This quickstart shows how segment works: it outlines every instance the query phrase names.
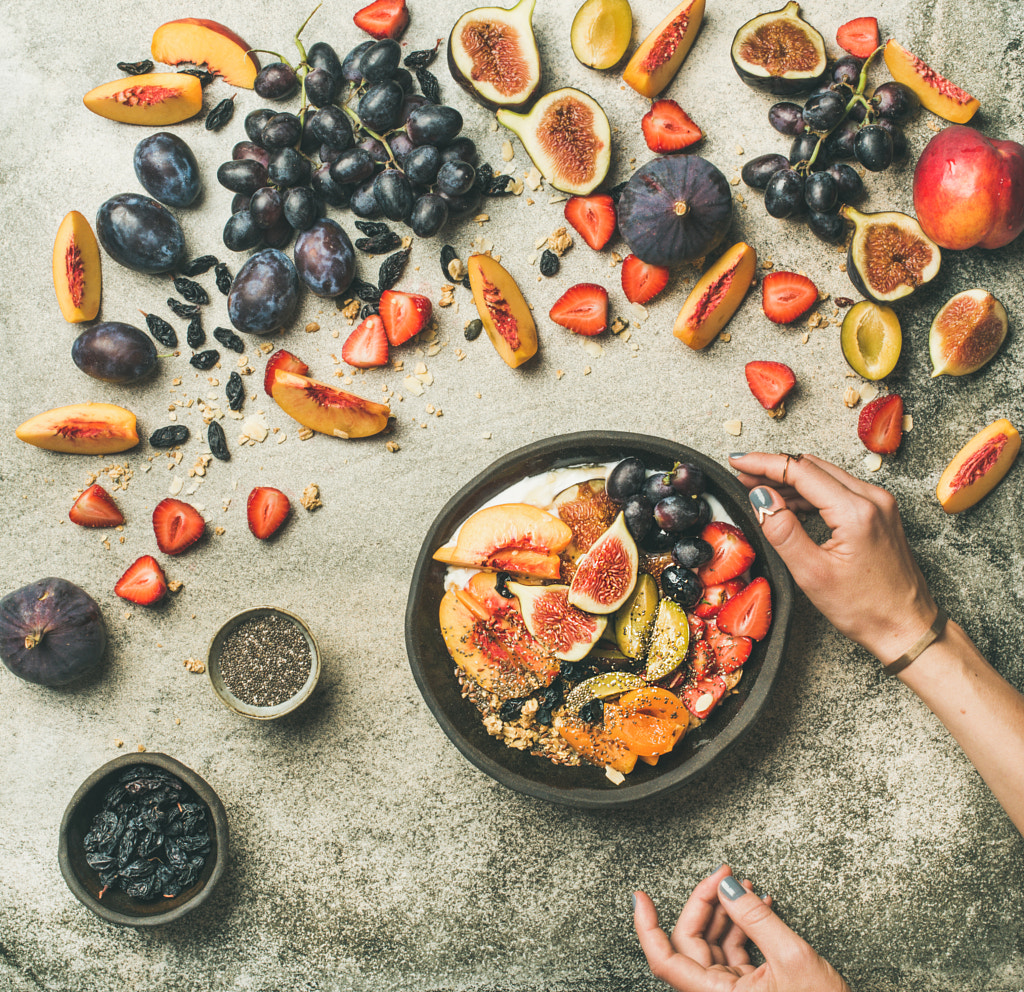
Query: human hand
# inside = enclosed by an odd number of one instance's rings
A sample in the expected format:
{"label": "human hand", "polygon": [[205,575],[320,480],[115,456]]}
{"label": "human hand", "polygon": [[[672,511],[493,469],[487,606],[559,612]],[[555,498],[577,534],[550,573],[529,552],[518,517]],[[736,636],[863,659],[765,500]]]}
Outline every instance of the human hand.
{"label": "human hand", "polygon": [[[657,911],[651,899],[643,892],[635,893],[634,925],[651,972],[680,992],[849,992],[848,986],[838,973],[772,911],[769,899],[763,900],[754,894],[748,880],[741,887],[728,865],[722,865],[716,872],[699,883],[684,906],[670,939],[659,926]],[[765,963],[756,968],[751,964],[745,946],[748,939],[755,943],[765,958]]]}
{"label": "human hand", "polygon": [[[869,650],[884,663],[892,662],[907,650],[934,621],[937,609],[904,535],[895,499],[885,490],[862,481],[830,463],[811,455],[789,456],[782,454],[751,453],[729,458],[739,472],[739,481],[751,490],[750,497],[762,523],[764,534],[785,562],[794,579],[811,601],[838,630]],[[817,511],[833,534],[819,547],[807,534],[793,511]]]}

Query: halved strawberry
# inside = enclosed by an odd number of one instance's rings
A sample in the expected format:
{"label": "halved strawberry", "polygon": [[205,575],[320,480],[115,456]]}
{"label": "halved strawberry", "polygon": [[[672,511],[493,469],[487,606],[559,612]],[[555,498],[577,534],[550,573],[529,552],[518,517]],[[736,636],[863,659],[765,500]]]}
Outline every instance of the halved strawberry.
{"label": "halved strawberry", "polygon": [[706,639],[701,638],[693,644],[690,662],[690,666],[694,674],[700,679],[713,670],[716,664],[716,659],[712,648]]}
{"label": "halved strawberry", "polygon": [[565,218],[581,236],[588,245],[596,250],[600,250],[609,242],[615,231],[617,221],[614,199],[609,195],[604,194],[585,197],[573,196],[565,203],[564,212]]}
{"label": "halved strawberry", "polygon": [[380,297],[379,310],[389,343],[393,346],[398,346],[413,337],[425,327],[432,314],[432,303],[426,296],[388,289]]}
{"label": "halved strawberry", "polygon": [[705,586],[704,591],[700,600],[694,609],[695,616],[705,620],[715,617],[728,600],[745,587],[741,579],[733,579],[724,583]]}
{"label": "halved strawberry", "polygon": [[187,549],[201,537],[205,529],[205,521],[196,509],[183,501],[172,498],[164,498],[153,511],[153,525],[159,549],[166,554],[176,555]]}
{"label": "halved strawberry", "polygon": [[264,388],[267,395],[272,395],[271,389],[274,379],[274,373],[279,368],[300,375],[307,375],[309,371],[308,365],[286,350],[280,349],[272,354],[265,367]]}
{"label": "halved strawberry", "polygon": [[716,675],[708,678],[699,680],[695,685],[685,690],[681,697],[685,706],[692,714],[700,719],[705,719],[713,709],[724,696],[727,690],[726,683],[721,676]]}
{"label": "halved strawberry", "polygon": [[699,616],[692,612],[687,612],[686,617],[690,631],[690,641],[694,644],[699,641],[704,637],[705,625],[704,620]]}
{"label": "halved strawberry", "polygon": [[98,484],[93,484],[80,494],[69,512],[71,521],[81,526],[93,528],[107,528],[119,526],[124,523],[123,515],[105,489]]}
{"label": "halved strawberry", "polygon": [[254,487],[249,496],[247,502],[247,518],[250,531],[259,539],[267,539],[276,532],[288,517],[291,507],[287,496],[275,487]]}
{"label": "halved strawberry", "polygon": [[163,598],[167,591],[166,575],[154,557],[147,555],[139,558],[133,563],[115,584],[114,591],[119,597],[140,605],[150,605]]}
{"label": "halved strawberry", "polygon": [[752,650],[753,642],[749,636],[735,636],[720,630],[715,620],[711,620],[708,624],[706,639],[714,652],[717,665],[723,674],[729,674],[742,666],[749,657]]}
{"label": "halved strawberry", "polygon": [[771,361],[752,361],[745,365],[745,376],[751,391],[760,404],[767,409],[772,410],[779,406],[794,387],[796,382],[794,373],[789,367],[782,363]]}
{"label": "halved strawberry", "polygon": [[856,18],[842,25],[837,31],[836,40],[840,47],[851,54],[859,58],[866,58],[881,45],[877,18],[865,16]]}
{"label": "halved strawberry", "polygon": [[382,318],[377,314],[371,314],[354,329],[345,342],[342,348],[342,360],[355,367],[366,368],[381,366],[387,364],[389,347],[387,334]]}
{"label": "halved strawberry", "polygon": [[766,275],[762,281],[762,307],[766,316],[775,323],[785,324],[795,321],[812,307],[819,297],[817,287],[808,277],[795,272],[777,271]]}
{"label": "halved strawberry", "polygon": [[353,20],[357,27],[379,40],[387,38],[396,39],[401,36],[409,21],[409,14],[404,0],[376,0],[354,14]]}
{"label": "halved strawberry", "polygon": [[670,273],[669,269],[644,262],[631,253],[623,260],[621,268],[621,283],[626,298],[632,303],[644,304],[662,291],[668,284]]}
{"label": "halved strawberry", "polygon": [[578,334],[586,336],[594,336],[604,331],[608,324],[608,295],[604,287],[593,283],[581,283],[569,288],[553,305],[549,314],[552,321]]}
{"label": "halved strawberry", "polygon": [[902,398],[895,393],[877,397],[865,405],[860,414],[858,424],[858,435],[868,450],[876,453],[887,454],[895,452],[900,445],[902,437],[902,424],[904,409]]}
{"label": "halved strawberry", "polygon": [[748,569],[756,557],[753,549],[740,528],[722,521],[712,521],[704,529],[700,536],[713,547],[713,558],[698,569],[698,575],[706,587],[720,584],[736,578]]}
{"label": "halved strawberry", "polygon": [[765,578],[757,577],[741,591],[728,600],[717,616],[716,623],[719,630],[732,635],[749,637],[760,641],[767,633],[771,624],[772,614],[770,586]]}
{"label": "halved strawberry", "polygon": [[647,146],[656,153],[667,153],[679,151],[700,141],[704,136],[701,130],[686,113],[676,101],[669,99],[662,99],[654,102],[648,112],[640,121]]}

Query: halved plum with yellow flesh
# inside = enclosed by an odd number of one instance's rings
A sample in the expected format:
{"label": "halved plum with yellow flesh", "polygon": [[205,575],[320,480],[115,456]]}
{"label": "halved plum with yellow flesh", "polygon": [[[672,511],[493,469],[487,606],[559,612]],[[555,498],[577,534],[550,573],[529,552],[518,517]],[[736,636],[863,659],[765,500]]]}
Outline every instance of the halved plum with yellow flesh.
{"label": "halved plum with yellow flesh", "polygon": [[106,454],[122,452],[138,444],[135,415],[123,407],[105,403],[83,403],[53,409],[39,414],[26,421],[16,429],[16,436],[22,441],[47,450],[76,454]]}
{"label": "halved plum with yellow flesh", "polygon": [[515,368],[532,358],[538,350],[537,332],[531,311],[513,277],[496,261],[488,255],[475,254],[468,257],[468,271],[473,297],[481,320],[492,343],[500,356],[510,367]]}
{"label": "halved plum with yellow flesh", "polygon": [[676,74],[689,51],[700,29],[705,7],[705,0],[682,0],[661,22],[641,44],[629,61],[623,73],[623,81],[641,95],[650,98],[655,97],[667,87]]}
{"label": "halved plum with yellow flesh", "polygon": [[496,592],[496,576],[492,573],[477,573],[465,588],[448,588],[440,603],[439,618],[442,635],[453,660],[465,673],[482,687],[503,699],[522,698],[550,684],[559,671],[559,661],[532,637],[527,629],[522,616],[509,601]]}
{"label": "halved plum with yellow flesh", "polygon": [[195,116],[202,108],[202,87],[198,78],[188,73],[150,73],[114,80],[94,88],[83,97],[84,104],[91,111],[102,117],[124,123],[148,126],[162,126],[177,123]]}
{"label": "halved plum with yellow flesh", "polygon": [[101,274],[99,249],[96,237],[86,218],[79,211],[71,211],[64,218],[58,230],[53,251],[53,278],[58,302],[65,320],[74,323],[92,320],[98,315],[101,291]]}
{"label": "halved plum with yellow flesh", "polygon": [[756,262],[756,254],[753,248],[741,241],[725,252],[699,280],[683,305],[676,318],[673,329],[674,335],[694,350],[700,350],[710,344],[737,310],[754,278]]}
{"label": "halved plum with yellow flesh", "polygon": [[976,504],[998,484],[1013,465],[1020,448],[1020,435],[1008,420],[1000,419],[991,424],[976,435],[958,452],[944,471],[937,486],[936,495],[944,511],[949,514],[958,513]]}
{"label": "halved plum with yellow flesh", "polygon": [[455,545],[439,548],[433,555],[435,560],[458,566],[484,568],[543,578],[560,578],[561,562],[558,556],[572,540],[572,531],[565,523],[548,513],[529,504],[512,503],[487,507],[476,512],[461,527]]}
{"label": "halved plum with yellow flesh", "polygon": [[282,409],[305,427],[318,432],[346,439],[372,436],[385,429],[390,415],[389,407],[340,390],[279,367],[275,370],[271,388],[272,397]]}

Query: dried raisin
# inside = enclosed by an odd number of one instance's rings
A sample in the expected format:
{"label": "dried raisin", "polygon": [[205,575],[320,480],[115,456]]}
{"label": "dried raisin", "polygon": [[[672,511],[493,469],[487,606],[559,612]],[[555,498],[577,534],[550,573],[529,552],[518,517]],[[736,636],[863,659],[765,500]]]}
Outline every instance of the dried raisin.
{"label": "dried raisin", "polygon": [[174,277],[174,283],[175,289],[189,304],[204,305],[209,304],[209,297],[205,289],[197,283],[184,277]]}
{"label": "dried raisin", "polygon": [[375,305],[379,304],[381,291],[371,284],[355,278],[350,287],[351,292],[361,301]]}
{"label": "dried raisin", "polygon": [[355,220],[355,226],[365,235],[371,238],[391,232],[391,228],[387,224],[380,222],[361,220]]}
{"label": "dried raisin", "polygon": [[219,291],[225,296],[229,294],[232,282],[232,278],[229,269],[225,263],[218,263],[215,267],[216,284]]}
{"label": "dried raisin", "polygon": [[178,72],[192,75],[199,79],[202,87],[205,87],[214,80],[216,74],[193,67],[187,67],[175,70]]}
{"label": "dried raisin", "polygon": [[625,181],[611,188],[608,193],[617,205],[618,202],[629,181]]}
{"label": "dried raisin", "polygon": [[220,354],[217,350],[211,349],[194,354],[190,359],[190,364],[201,371],[206,371],[213,367],[220,359]]}
{"label": "dried raisin", "polygon": [[356,248],[368,254],[384,254],[398,248],[401,244],[401,237],[396,233],[390,230],[375,236],[357,239],[354,244]]}
{"label": "dried raisin", "polygon": [[131,63],[127,62],[117,62],[117,68],[121,71],[129,75],[139,75],[151,73],[154,67],[154,63],[148,59]]}
{"label": "dried raisin", "polygon": [[208,271],[214,266],[218,264],[218,259],[212,255],[203,255],[192,260],[180,269],[180,274],[189,277],[193,277],[204,273]]}
{"label": "dried raisin", "polygon": [[178,341],[176,333],[173,327],[167,322],[155,314],[144,314],[148,329],[152,335],[158,342],[166,347],[173,348],[177,347]]}
{"label": "dried raisin", "polygon": [[226,461],[230,460],[230,453],[228,450],[224,430],[218,421],[214,420],[209,424],[208,433],[208,442],[211,453],[216,458],[222,461]]}
{"label": "dried raisin", "polygon": [[222,327],[218,327],[213,330],[213,337],[223,346],[239,354],[244,352],[244,343],[241,338],[230,329]]}
{"label": "dried raisin", "polygon": [[500,174],[493,177],[490,181],[484,188],[484,195],[491,197],[497,197],[511,194],[511,190],[508,188],[510,183],[514,182],[514,177],[506,174]]}
{"label": "dried raisin", "polygon": [[173,297],[169,297],[166,302],[169,309],[178,317],[184,319],[189,319],[199,312],[197,306],[193,305],[185,304]]}
{"label": "dried raisin", "polygon": [[359,318],[361,321],[374,314],[378,313],[378,309],[377,306],[369,303],[364,303],[359,312]]}
{"label": "dried raisin", "polygon": [[210,112],[205,119],[205,129],[213,131],[217,131],[223,128],[232,118],[234,111],[234,96],[221,100]]}
{"label": "dried raisin", "polygon": [[157,448],[170,448],[188,442],[190,435],[189,427],[182,425],[171,425],[157,430],[152,433],[149,440],[151,446]]}
{"label": "dried raisin", "polygon": [[237,411],[241,409],[244,399],[244,388],[240,374],[236,371],[232,371],[226,386],[226,394],[228,401],[229,408],[233,411]]}
{"label": "dried raisin", "polygon": [[560,262],[558,257],[554,252],[549,249],[545,249],[541,256],[540,263],[540,271],[543,276],[548,277],[556,275],[560,268]]}
{"label": "dried raisin", "polygon": [[406,248],[387,257],[381,265],[378,274],[378,288],[382,292],[392,288],[401,276],[404,269],[410,253],[410,248]]}
{"label": "dried raisin", "polygon": [[404,58],[404,65],[411,70],[424,69],[433,63],[438,53],[438,48],[441,43],[442,39],[438,39],[437,43],[433,49],[415,51],[411,53]]}
{"label": "dried raisin", "polygon": [[418,68],[415,73],[423,95],[433,104],[441,104],[439,84],[436,77],[425,68]]}
{"label": "dried raisin", "polygon": [[189,347],[193,349],[198,349],[205,343],[205,333],[202,324],[201,315],[197,313],[192,318],[188,326],[186,333],[186,340]]}

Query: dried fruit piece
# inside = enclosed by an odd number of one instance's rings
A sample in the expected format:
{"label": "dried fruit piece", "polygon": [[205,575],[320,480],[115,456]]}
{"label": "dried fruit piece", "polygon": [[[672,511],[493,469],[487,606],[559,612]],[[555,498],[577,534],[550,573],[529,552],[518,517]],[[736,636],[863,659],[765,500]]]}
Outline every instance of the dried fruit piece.
{"label": "dried fruit piece", "polygon": [[121,526],[124,522],[124,517],[112,498],[100,484],[93,484],[80,494],[69,512],[69,520],[81,526],[95,528],[107,528]]}
{"label": "dried fruit piece", "polygon": [[225,388],[226,397],[228,401],[229,409],[238,412],[242,407],[245,396],[245,391],[240,374],[236,371],[232,371]]}
{"label": "dried fruit piece", "polygon": [[976,289],[958,293],[940,309],[931,326],[929,340],[930,355],[933,367],[932,377],[946,374],[958,376],[976,371],[985,365],[997,352],[1005,339],[1008,328],[1007,313],[1002,304],[987,291]]}
{"label": "dried fruit piece", "polygon": [[209,297],[205,289],[193,280],[180,276],[174,278],[174,283],[175,289],[188,303],[199,305],[205,305],[209,303]]}
{"label": "dried fruit piece", "polygon": [[244,353],[245,348],[244,343],[240,337],[228,328],[218,327],[212,332],[215,339],[224,347],[239,354]]}
{"label": "dried fruit piece", "polygon": [[877,17],[863,16],[854,19],[840,26],[837,31],[836,40],[838,45],[846,51],[859,58],[865,59],[881,45]]}
{"label": "dried fruit piece", "polygon": [[159,601],[166,595],[168,587],[165,574],[156,559],[149,555],[145,555],[136,560],[117,581],[113,590],[117,596],[139,605],[151,605]]}
{"label": "dried fruit piece", "polygon": [[190,430],[186,425],[176,424],[157,429],[150,435],[149,442],[151,446],[160,449],[168,449],[183,444],[189,440]]}
{"label": "dried fruit piece", "polygon": [[611,162],[611,129],[604,111],[593,98],[579,90],[567,87],[545,94],[526,115],[500,108],[496,115],[499,121],[517,135],[535,165],[551,185],[567,193],[584,196],[592,192],[605,179]]}
{"label": "dried fruit piece", "polygon": [[83,403],[52,409],[32,417],[17,428],[16,436],[27,443],[51,451],[80,454],[109,454],[128,450],[138,443],[135,415],[123,407],[104,403]]}
{"label": "dried fruit piece", "polygon": [[725,252],[695,285],[676,318],[673,329],[674,335],[694,350],[699,350],[711,343],[739,307],[754,277],[756,264],[756,254],[751,246],[740,242]]}
{"label": "dried fruit piece", "polygon": [[540,59],[532,26],[532,15],[537,0],[520,0],[510,9],[495,7],[479,7],[465,13],[456,22],[450,34],[447,50],[448,65],[453,78],[478,102],[492,110],[501,107],[518,110],[530,105],[540,84]]}
{"label": "dried fruit piece", "polygon": [[818,301],[818,289],[809,277],[795,272],[777,271],[767,274],[762,281],[762,308],[769,319],[778,324],[788,324],[800,318]]}
{"label": "dried fruit piece", "polygon": [[96,238],[86,218],[79,211],[71,211],[63,219],[56,235],[53,252],[53,277],[58,303],[65,320],[74,323],[92,320],[97,316],[101,298],[101,275],[99,249]]}
{"label": "dried fruit piece", "polygon": [[680,151],[701,141],[704,136],[701,130],[674,100],[662,99],[654,102],[648,112],[641,120],[641,126],[647,146],[656,153],[670,153]]}
{"label": "dried fruit piece", "polygon": [[976,435],[956,454],[942,474],[936,489],[936,495],[944,511],[949,514],[958,513],[976,504],[998,484],[1013,465],[1020,448],[1020,438],[1017,431],[1007,419],[1000,419],[991,424]]}
{"label": "dried fruit piece", "polygon": [[215,420],[209,424],[207,434],[207,441],[212,455],[219,460],[224,461],[229,461],[231,456],[227,444],[224,430],[220,423]]}
{"label": "dried fruit piece", "polygon": [[623,81],[642,96],[653,98],[665,89],[676,74],[689,51],[700,29],[705,9],[704,0],[684,0],[673,8],[640,45],[623,71]]}
{"label": "dried fruit piece", "polygon": [[212,368],[220,359],[220,355],[218,351],[214,349],[210,349],[192,355],[189,361],[192,366],[202,371],[206,371]]}
{"label": "dried fruit piece", "polygon": [[94,88],[83,97],[84,106],[99,116],[119,122],[148,126],[163,126],[183,121],[196,115],[202,109],[202,88],[198,79],[186,73],[168,73],[164,72],[135,76],[128,79],[121,78]]}
{"label": "dried fruit piece", "polygon": [[916,93],[925,109],[949,121],[959,124],[966,124],[979,109],[979,101],[968,93],[945,78],[890,37],[883,52],[886,65],[894,80],[907,86]]}
{"label": "dried fruit piece", "polygon": [[765,409],[774,410],[780,406],[795,386],[796,380],[792,369],[782,363],[771,361],[751,361],[745,365],[745,377],[753,395]]}
{"label": "dried fruit piece", "polygon": [[167,22],[156,29],[151,42],[152,58],[161,63],[173,65],[187,61],[197,65],[206,64],[211,72],[220,75],[227,83],[252,90],[260,65],[249,44],[223,24],[212,20],[189,17]]}
{"label": "dried fruit piece", "polygon": [[569,586],[563,585],[531,586],[508,581],[505,587],[518,598],[520,611],[531,634],[558,659],[572,662],[582,659],[602,635],[607,624],[607,618],[593,616],[568,603]]}
{"label": "dried fruit piece", "polygon": [[615,612],[627,600],[637,581],[639,559],[636,546],[621,512],[612,525],[580,560],[572,581],[568,598],[571,604],[589,612],[602,615]]}
{"label": "dried fruit piece", "polygon": [[166,498],[157,505],[153,512],[153,525],[158,547],[165,554],[177,555],[190,547],[203,535],[205,528],[205,521],[198,511],[190,505],[178,499]]}
{"label": "dried fruit piece", "polygon": [[585,0],[575,15],[570,32],[570,40],[573,53],[582,64],[597,69],[609,69],[618,63],[624,55],[630,43],[633,23],[632,13],[628,0]]}
{"label": "dried fruit piece", "polygon": [[878,397],[865,405],[860,414],[858,422],[858,436],[869,451],[879,454],[890,454],[896,451],[901,443],[904,406],[901,397],[895,393]]}
{"label": "dried fruit piece", "polygon": [[889,374],[897,363],[902,347],[902,334],[899,319],[891,308],[868,301],[861,301],[853,306],[844,317],[841,333],[841,344],[843,353],[851,367],[861,376],[870,380],[879,380]]}
{"label": "dried fruit piece", "polygon": [[586,197],[576,196],[570,198],[565,204],[564,213],[565,218],[581,236],[591,248],[601,251],[615,233],[617,223],[615,202],[612,197],[604,194]]}
{"label": "dried fruit piece", "polygon": [[665,689],[654,686],[646,686],[624,694],[617,702],[606,707],[604,723],[606,730],[648,763],[656,763],[658,757],[671,751],[686,731],[690,722],[689,715],[681,699]]}
{"label": "dried fruit piece", "polygon": [[734,37],[730,53],[734,67],[746,85],[775,94],[789,94],[809,90],[823,79],[827,70],[827,58],[822,35],[799,17],[799,3],[791,0],[782,9],[759,15],[741,26]]}
{"label": "dried fruit piece", "polygon": [[549,314],[552,321],[578,334],[586,336],[594,336],[604,331],[608,325],[608,295],[604,287],[593,283],[582,283],[570,287],[553,305]]}
{"label": "dried fruit piece", "polygon": [[586,723],[580,716],[564,711],[553,716],[552,726],[580,756],[600,768],[610,768],[624,775],[630,773],[635,767],[638,755],[604,730],[603,725]]}
{"label": "dried fruit piece", "polygon": [[488,255],[477,254],[470,256],[467,264],[470,283],[478,313],[489,338],[500,356],[510,367],[517,368],[536,354],[538,346],[536,327],[530,309],[513,277],[496,261]]}

